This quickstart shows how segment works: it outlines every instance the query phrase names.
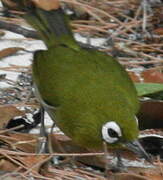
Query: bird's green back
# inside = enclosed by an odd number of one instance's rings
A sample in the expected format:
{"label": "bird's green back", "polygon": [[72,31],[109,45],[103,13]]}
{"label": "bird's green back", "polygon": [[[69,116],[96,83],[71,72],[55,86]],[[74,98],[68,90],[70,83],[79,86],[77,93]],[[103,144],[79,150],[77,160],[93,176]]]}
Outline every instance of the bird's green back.
{"label": "bird's green back", "polygon": [[31,14],[25,17],[39,32],[41,35],[49,50],[36,52],[34,56],[33,69],[33,78],[41,98],[44,102],[54,108],[46,108],[49,113],[61,130],[67,135],[71,137],[73,141],[85,147],[98,149],[102,147],[102,138],[101,129],[104,124],[110,121],[116,121],[122,130],[122,136],[119,142],[131,141],[137,138],[138,134],[138,127],[136,123],[135,116],[139,107],[136,90],[131,80],[122,66],[114,58],[96,50],[83,48],[78,45],[74,39],[67,23],[67,19],[61,9],[50,11],[48,12],[38,9]]}
{"label": "bird's green back", "polygon": [[[92,147],[97,146],[101,147],[101,136],[100,131],[102,124],[112,120],[117,121],[121,121],[124,127],[129,126],[125,136],[132,139],[136,136],[138,132],[135,127],[135,133],[131,127],[136,125],[133,116],[138,112],[138,103],[136,91],[132,83],[124,69],[119,64],[115,59],[95,50],[91,50],[83,49],[75,50],[65,46],[61,45],[60,46],[48,48],[48,51],[42,51],[35,54],[33,69],[34,79],[43,98],[46,103],[59,108],[55,111],[56,117],[56,121],[61,130],[81,144],[83,139],[83,144],[86,144]],[[90,133],[92,133],[92,137],[90,140]],[[82,137],[79,133],[83,133]]]}

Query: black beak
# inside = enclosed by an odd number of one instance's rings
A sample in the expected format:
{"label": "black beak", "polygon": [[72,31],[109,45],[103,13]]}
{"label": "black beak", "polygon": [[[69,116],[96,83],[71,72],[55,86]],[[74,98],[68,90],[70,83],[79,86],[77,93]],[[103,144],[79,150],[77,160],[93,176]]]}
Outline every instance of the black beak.
{"label": "black beak", "polygon": [[135,141],[131,142],[125,144],[127,148],[137,154],[141,157],[148,161],[148,162],[152,163],[152,160],[151,159],[144,149],[141,145],[136,139]]}

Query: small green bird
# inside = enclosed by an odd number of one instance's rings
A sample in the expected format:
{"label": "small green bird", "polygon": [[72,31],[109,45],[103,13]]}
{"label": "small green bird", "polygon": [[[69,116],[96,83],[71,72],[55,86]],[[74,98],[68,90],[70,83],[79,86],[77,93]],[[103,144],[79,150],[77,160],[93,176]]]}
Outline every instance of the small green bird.
{"label": "small green bird", "polygon": [[59,128],[77,144],[86,148],[99,150],[103,148],[103,142],[108,143],[108,148],[116,146],[123,145],[138,153],[148,160],[150,159],[137,140],[139,132],[137,120],[135,116],[139,108],[139,104],[136,90],[132,82],[124,68],[114,58],[92,48],[85,48],[80,46],[75,40],[69,26],[67,17],[63,12],[61,8],[47,11],[39,8],[35,8],[24,17],[40,34],[47,46],[47,50],[37,51],[34,55],[34,61],[32,66],[33,72],[33,78],[36,88],[37,93],[42,104]]}

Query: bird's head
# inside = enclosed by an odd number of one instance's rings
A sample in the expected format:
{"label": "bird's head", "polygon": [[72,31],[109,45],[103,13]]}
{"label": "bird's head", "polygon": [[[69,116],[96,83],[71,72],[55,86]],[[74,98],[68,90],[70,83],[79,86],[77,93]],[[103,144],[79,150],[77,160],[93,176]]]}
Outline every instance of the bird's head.
{"label": "bird's head", "polygon": [[130,150],[137,154],[141,157],[146,159],[147,161],[151,162],[150,158],[141,145],[137,139],[138,137],[139,132],[138,125],[138,121],[136,117],[136,116],[132,119],[134,120],[129,122],[129,123],[121,121],[110,121],[103,124],[101,131],[103,141],[107,143],[108,145],[112,145],[121,144],[126,147]]}

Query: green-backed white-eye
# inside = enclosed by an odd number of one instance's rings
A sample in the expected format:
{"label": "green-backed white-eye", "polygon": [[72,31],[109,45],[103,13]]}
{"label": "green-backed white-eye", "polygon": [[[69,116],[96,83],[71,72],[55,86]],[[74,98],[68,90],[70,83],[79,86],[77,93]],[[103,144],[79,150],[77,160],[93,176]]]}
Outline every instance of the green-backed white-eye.
{"label": "green-backed white-eye", "polygon": [[37,93],[44,107],[60,129],[76,143],[81,146],[91,149],[102,149],[104,140],[108,144],[108,148],[124,145],[133,151],[141,155],[148,160],[150,159],[137,140],[139,132],[136,116],[139,108],[139,104],[136,90],[132,82],[127,73],[121,65],[113,57],[109,56],[104,53],[92,48],[81,47],[75,40],[70,29],[67,16],[63,13],[62,8],[46,10],[37,7],[32,9],[30,13],[24,17],[39,33],[41,38],[43,39],[47,46],[47,50],[37,51],[34,55],[34,59],[32,67],[33,73],[33,78],[36,88]]}

